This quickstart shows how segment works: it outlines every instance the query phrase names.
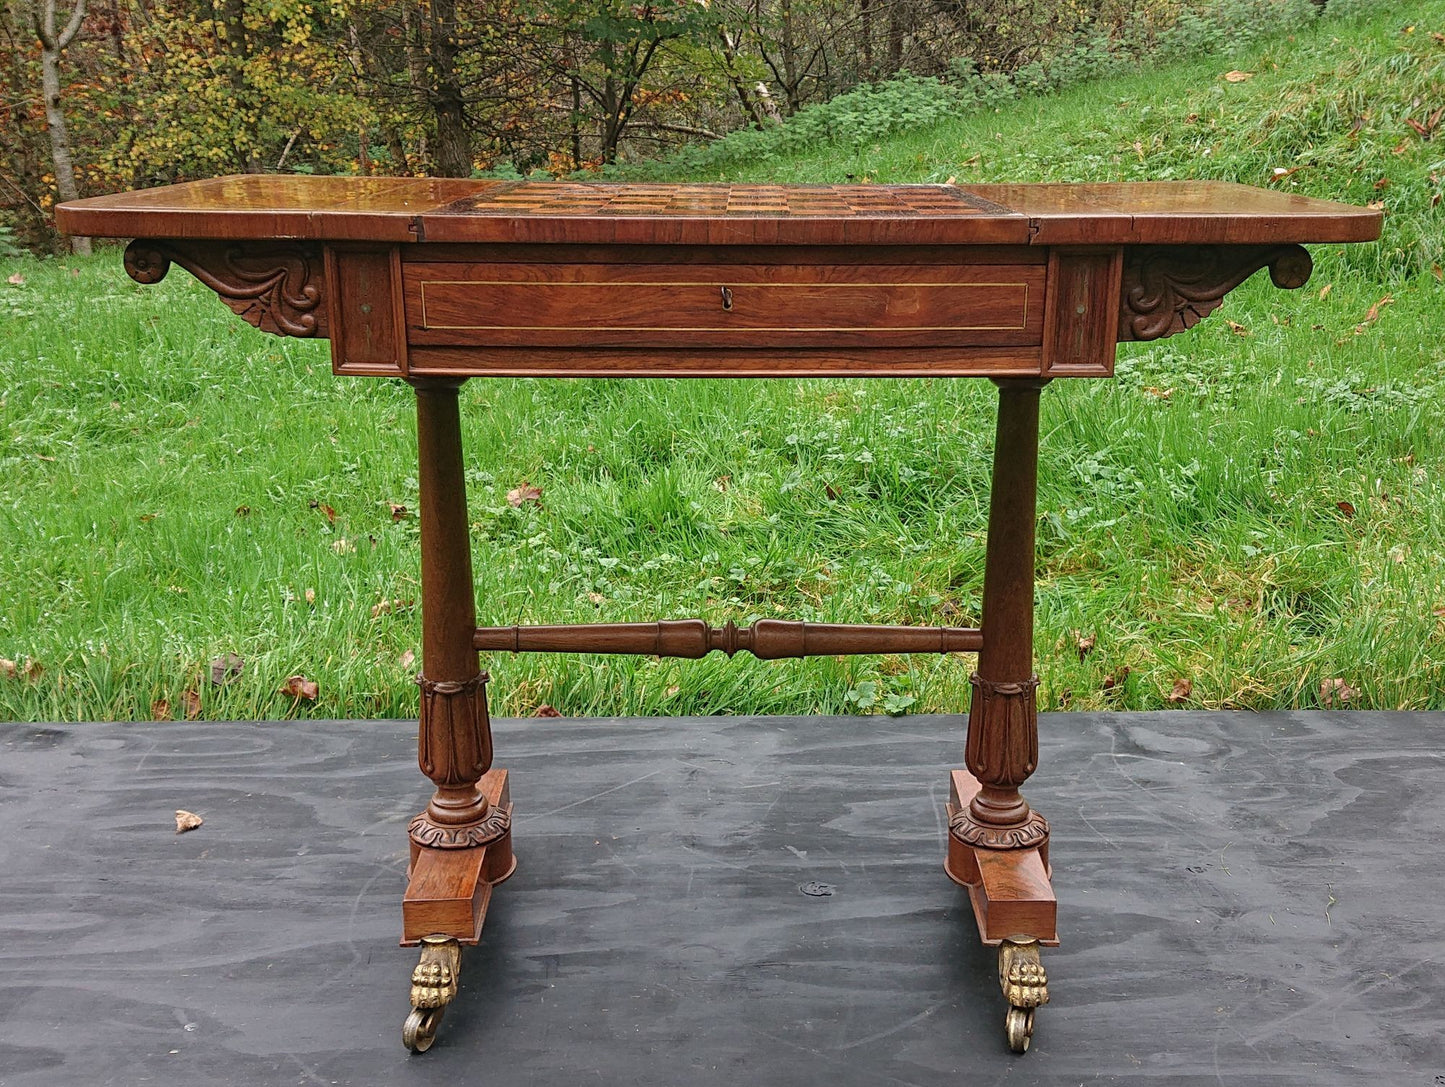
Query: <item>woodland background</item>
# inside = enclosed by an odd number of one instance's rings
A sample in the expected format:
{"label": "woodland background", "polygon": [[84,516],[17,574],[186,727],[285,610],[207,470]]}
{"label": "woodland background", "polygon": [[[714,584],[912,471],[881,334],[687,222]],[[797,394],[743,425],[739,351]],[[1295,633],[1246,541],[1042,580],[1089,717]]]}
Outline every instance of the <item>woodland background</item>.
{"label": "woodland background", "polygon": [[[1207,53],[1226,41],[1235,47],[1313,20],[1324,0],[502,0],[6,0],[0,10],[0,245],[56,248],[50,210],[59,199],[237,172],[263,171],[458,176],[607,171],[738,132],[787,128],[789,140],[807,140],[853,124],[862,139],[967,106],[1048,90],[1140,65]],[[849,107],[786,127],[781,123],[851,92]]]}

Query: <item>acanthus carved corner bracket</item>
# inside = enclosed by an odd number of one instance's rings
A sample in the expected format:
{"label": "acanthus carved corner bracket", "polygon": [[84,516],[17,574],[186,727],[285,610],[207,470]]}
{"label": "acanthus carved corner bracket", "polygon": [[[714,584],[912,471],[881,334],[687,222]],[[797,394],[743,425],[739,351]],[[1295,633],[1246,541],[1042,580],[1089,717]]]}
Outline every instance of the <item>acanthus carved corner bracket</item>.
{"label": "acanthus carved corner bracket", "polygon": [[1303,246],[1291,245],[1140,246],[1125,250],[1118,338],[1120,342],[1154,340],[1186,331],[1220,306],[1225,295],[1261,268],[1268,267],[1275,286],[1286,289],[1302,287],[1312,273],[1312,260]]}
{"label": "acanthus carved corner bracket", "polygon": [[142,284],[155,284],[165,277],[172,262],[180,265],[219,296],[232,311],[257,328],[278,335],[300,337],[327,335],[323,298],[324,276],[321,248],[297,243],[239,244],[221,241],[141,240],[133,241],[126,249],[123,262],[129,277]]}

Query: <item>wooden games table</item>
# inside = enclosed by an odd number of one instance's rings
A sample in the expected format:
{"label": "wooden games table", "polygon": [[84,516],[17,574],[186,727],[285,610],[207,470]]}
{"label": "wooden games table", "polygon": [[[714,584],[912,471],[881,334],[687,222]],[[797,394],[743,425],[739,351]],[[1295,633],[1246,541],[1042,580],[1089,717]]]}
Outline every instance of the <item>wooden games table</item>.
{"label": "wooden games table", "polygon": [[[421,947],[403,1039],[412,1050],[426,1050],[458,985],[462,946],[478,942],[493,888],[514,872],[507,771],[495,768],[480,651],[634,653],[684,657],[747,651],[761,658],[904,652],[977,652],[963,762],[951,775],[946,873],[968,890],[982,941],[998,947],[1008,1045],[1023,1053],[1048,990],[1039,947],[1058,944],[1047,822],[1018,791],[1037,766],[1038,745],[1032,646],[1039,391],[1055,377],[1111,377],[1117,343],[1182,333],[1219,306],[1227,292],[1264,267],[1280,288],[1303,286],[1312,268],[1301,242],[1365,242],[1379,237],[1380,212],[1231,184],[888,186],[648,185],[412,179],[240,176],[65,203],[56,214],[66,234],[133,238],[124,265],[134,280],[153,284],[179,263],[253,326],[278,335],[329,338],[335,374],[403,378],[416,389],[422,560],[423,667],[420,684],[419,763],[436,792],[412,824],[402,944]],[[918,628],[761,620],[746,628],[692,620],[564,626],[476,626],[457,391],[468,377],[989,377],[1000,389],[980,628]]]}

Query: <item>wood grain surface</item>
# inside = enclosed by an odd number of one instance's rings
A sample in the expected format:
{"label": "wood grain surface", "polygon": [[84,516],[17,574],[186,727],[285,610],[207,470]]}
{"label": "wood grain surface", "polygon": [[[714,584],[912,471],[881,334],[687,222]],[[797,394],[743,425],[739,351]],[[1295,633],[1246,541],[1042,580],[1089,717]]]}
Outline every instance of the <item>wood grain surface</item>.
{"label": "wood grain surface", "polygon": [[[567,1084],[1102,1084],[1432,1084],[1445,1070],[1444,918],[1442,714],[1044,714],[1041,765],[1026,794],[1050,818],[1062,947],[1044,952],[1052,996],[1025,1058],[1004,1052],[993,953],[979,947],[965,892],[942,874],[947,768],[960,759],[962,722],[938,717],[839,719],[757,718],[497,722],[497,758],[511,769],[518,873],[494,894],[482,945],[465,956],[461,991],[430,1054],[409,1059],[398,1040],[414,953],[397,948],[409,819],[431,791],[416,771],[414,722],[0,725],[0,1082],[7,1087],[156,1084]],[[171,812],[182,806],[205,816],[201,829],[176,836]]]}
{"label": "wood grain surface", "polygon": [[456,179],[307,177],[242,175],[72,201],[57,207],[57,226],[66,234],[119,237],[236,239],[251,238],[458,243],[685,245],[1206,244],[1364,241],[1379,237],[1381,211],[1230,183],[1212,181],[1055,185],[748,186],[492,181]]}

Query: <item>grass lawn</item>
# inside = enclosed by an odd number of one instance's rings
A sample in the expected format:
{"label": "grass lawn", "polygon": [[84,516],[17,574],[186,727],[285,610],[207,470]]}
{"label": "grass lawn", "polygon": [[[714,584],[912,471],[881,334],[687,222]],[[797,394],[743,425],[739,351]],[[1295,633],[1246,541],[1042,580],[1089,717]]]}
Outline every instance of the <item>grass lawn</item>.
{"label": "grass lawn", "polygon": [[[1287,41],[1003,107],[874,144],[834,143],[806,156],[726,165],[710,180],[845,181],[1079,180],[1218,177],[1284,187],[1388,208],[1381,244],[1319,249],[1309,286],[1283,293],[1257,275],[1205,324],[1178,338],[1122,348],[1117,381],[1056,381],[1044,394],[1038,566],[1037,662],[1042,708],[1313,707],[1327,701],[1361,707],[1445,709],[1445,290],[1441,284],[1445,136],[1416,134],[1445,98],[1445,0],[1427,0],[1353,22],[1333,19]],[[419,593],[412,395],[400,382],[330,376],[326,343],[268,337],[245,325],[179,268],[157,288],[132,284],[112,248],[91,259],[0,259],[0,659],[0,718],[30,720],[414,715]],[[614,621],[673,617],[975,624],[978,617],[994,394],[979,381],[471,381],[462,389],[480,623]],[[495,712],[587,714],[954,711],[965,707],[972,657],[879,657],[781,662],[499,655],[489,661]],[[296,672],[318,681],[320,698],[298,703],[278,690]],[[234,682],[212,685],[209,663],[231,653],[245,662]],[[529,482],[542,499],[513,509],[506,494]]]}

